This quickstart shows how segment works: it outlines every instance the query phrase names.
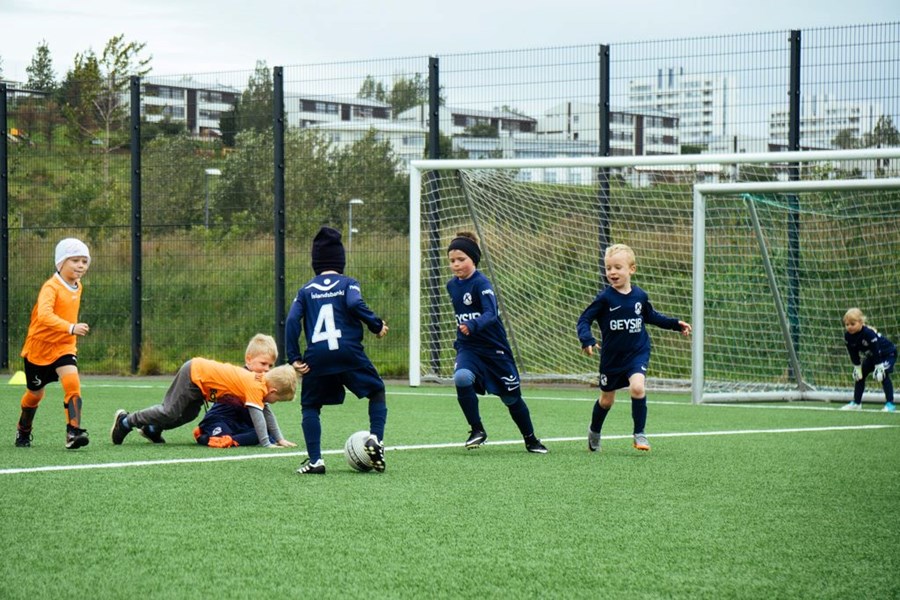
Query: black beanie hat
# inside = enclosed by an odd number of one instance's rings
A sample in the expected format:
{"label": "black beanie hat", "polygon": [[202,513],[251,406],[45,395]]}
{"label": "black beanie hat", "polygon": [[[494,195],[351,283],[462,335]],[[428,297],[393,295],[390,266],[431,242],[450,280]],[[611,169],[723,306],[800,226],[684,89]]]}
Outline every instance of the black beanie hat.
{"label": "black beanie hat", "polygon": [[345,251],[341,239],[341,233],[335,229],[323,226],[316,235],[313,241],[311,254],[312,260],[312,268],[317,275],[324,271],[333,270],[342,273],[345,267]]}

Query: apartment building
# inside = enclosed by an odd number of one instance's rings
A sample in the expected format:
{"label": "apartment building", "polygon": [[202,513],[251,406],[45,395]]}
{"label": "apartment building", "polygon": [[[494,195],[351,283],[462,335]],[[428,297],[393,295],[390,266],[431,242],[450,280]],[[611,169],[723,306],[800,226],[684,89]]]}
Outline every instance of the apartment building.
{"label": "apartment building", "polygon": [[628,110],[646,115],[658,111],[678,117],[680,144],[708,145],[716,139],[731,136],[730,121],[734,120],[735,102],[735,87],[732,77],[725,75],[699,74],[685,74],[683,69],[670,68],[666,71],[659,69],[656,77],[632,80],[628,85]]}
{"label": "apartment building", "polygon": [[[659,111],[640,112],[624,110],[615,110],[610,112],[610,156],[666,155],[680,153],[680,144],[679,117]],[[598,106],[592,104],[579,102],[564,102],[549,108],[538,122],[536,132],[539,137],[550,139],[559,139],[593,144],[595,156],[600,134],[600,118]]]}
{"label": "apartment building", "polygon": [[[537,120],[532,117],[505,110],[495,109],[489,111],[456,107],[440,106],[438,119],[441,133],[450,137],[464,135],[475,126],[486,126],[494,129],[498,137],[531,133],[535,132]],[[414,123],[423,128],[428,128],[430,121],[427,105],[421,104],[403,111],[397,117],[397,121]]]}
{"label": "apartment building", "polygon": [[220,120],[223,113],[232,110],[241,93],[238,89],[218,84],[201,83],[188,78],[174,80],[154,77],[150,76],[142,81],[141,116],[149,122],[159,122],[166,120],[185,123],[187,130],[194,135],[216,137],[220,135]]}
{"label": "apartment building", "polygon": [[[819,95],[813,94],[802,96],[800,106],[800,145],[806,149],[836,149],[835,140],[841,132],[856,140],[861,140],[864,135],[873,131],[879,118],[883,113],[881,105],[837,100],[828,94]],[[789,138],[789,112],[787,108],[779,108],[771,111],[769,117],[769,142],[771,146],[786,148]]]}
{"label": "apartment building", "polygon": [[351,97],[350,98],[325,95],[292,95],[286,94],[284,100],[288,126],[303,128],[326,123],[368,122],[377,123],[386,123],[392,120],[392,106],[387,103],[370,99]]}

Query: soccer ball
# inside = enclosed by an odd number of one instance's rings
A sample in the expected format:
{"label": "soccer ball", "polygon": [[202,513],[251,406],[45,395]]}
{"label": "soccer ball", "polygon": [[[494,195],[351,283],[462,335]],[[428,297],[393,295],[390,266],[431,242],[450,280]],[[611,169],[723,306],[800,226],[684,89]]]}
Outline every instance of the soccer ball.
{"label": "soccer ball", "polygon": [[365,443],[370,436],[370,432],[365,430],[353,433],[347,440],[344,447],[344,454],[348,464],[352,468],[357,471],[364,472],[371,471],[373,468],[371,460],[365,449]]}

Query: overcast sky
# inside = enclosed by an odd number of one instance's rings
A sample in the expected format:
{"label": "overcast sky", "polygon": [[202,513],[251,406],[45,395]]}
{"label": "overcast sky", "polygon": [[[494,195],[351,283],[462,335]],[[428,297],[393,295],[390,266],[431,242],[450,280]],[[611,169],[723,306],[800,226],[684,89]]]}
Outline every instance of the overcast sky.
{"label": "overcast sky", "polygon": [[0,65],[4,78],[25,82],[26,69],[42,39],[47,41],[58,80],[71,68],[75,54],[92,48],[99,55],[110,37],[123,33],[127,41],[146,42],[154,75],[252,70],[257,59],[272,67],[317,63],[589,44],[626,42],[894,22],[900,21],[900,0],[758,0],[741,2],[654,0],[637,1],[577,0],[532,1],[484,0],[386,0],[382,2],[355,0],[117,0],[0,0]]}

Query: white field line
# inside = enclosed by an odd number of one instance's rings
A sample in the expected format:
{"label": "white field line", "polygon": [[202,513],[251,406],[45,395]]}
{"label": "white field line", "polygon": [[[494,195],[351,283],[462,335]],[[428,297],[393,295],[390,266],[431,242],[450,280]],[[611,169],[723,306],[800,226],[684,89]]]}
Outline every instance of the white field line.
{"label": "white field line", "polygon": [[[0,475],[10,475],[31,473],[104,469],[213,462],[250,460],[272,458],[305,457],[307,452],[299,451],[284,452],[272,449],[255,454],[210,456],[201,458],[191,458],[71,465],[65,465],[0,469]],[[870,425],[773,429],[756,429],[723,431],[654,433],[650,438],[663,438],[766,434],[804,433],[869,430],[895,428],[899,425]],[[463,446],[458,442],[450,443],[405,445],[386,447],[390,451],[398,451],[449,448],[458,448]],[[545,442],[559,442],[584,441],[584,436],[571,437],[541,438]],[[522,444],[521,440],[490,441],[485,445],[503,445]],[[322,455],[338,455],[343,453],[343,449],[323,450]],[[604,436],[604,440],[621,439],[630,439],[631,435]]]}

